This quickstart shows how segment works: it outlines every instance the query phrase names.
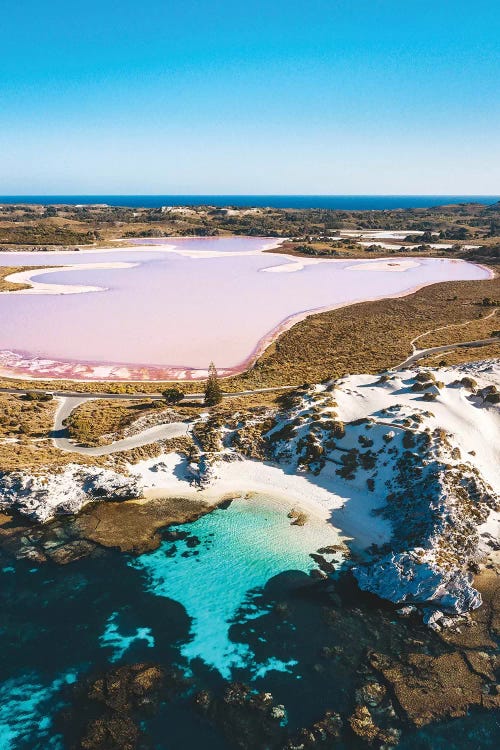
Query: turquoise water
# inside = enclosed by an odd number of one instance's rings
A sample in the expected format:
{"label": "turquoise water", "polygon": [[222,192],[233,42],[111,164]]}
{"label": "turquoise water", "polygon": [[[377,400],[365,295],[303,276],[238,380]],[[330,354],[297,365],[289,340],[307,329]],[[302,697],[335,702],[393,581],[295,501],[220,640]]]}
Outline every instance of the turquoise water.
{"label": "turquoise water", "polygon": [[[273,695],[274,701],[285,706],[285,717],[279,726],[287,736],[323,717],[326,710],[339,711],[346,721],[352,710],[355,693],[366,671],[367,655],[372,650],[391,655],[414,649],[419,641],[425,653],[439,655],[445,648],[439,638],[420,623],[395,617],[392,608],[359,591],[350,576],[339,576],[323,585],[308,574],[316,566],[309,554],[338,541],[334,528],[324,522],[310,519],[304,527],[291,526],[286,506],[262,497],[237,500],[195,522],[165,530],[159,550],[133,558],[110,549],[63,567],[48,563],[36,567],[30,560],[14,560],[0,549],[0,750],[70,750],[79,746],[87,722],[95,716],[96,703],[88,699],[86,682],[122,665],[148,661],[166,669],[167,691],[156,712],[139,717],[148,741],[142,746],[163,750],[175,748],[221,750],[237,748],[242,726],[257,740],[248,750],[282,750],[284,744],[267,741],[259,714],[227,715],[227,724],[210,723],[194,708],[193,696],[205,689],[222,703],[227,677]],[[493,750],[498,732],[498,714],[475,711],[466,717],[417,730],[405,725],[401,747],[405,750],[469,750]],[[347,731],[338,750],[363,750]],[[182,677],[169,682],[172,670]]]}
{"label": "turquoise water", "polygon": [[45,747],[57,750],[62,747],[60,739],[56,734],[51,736],[52,722],[51,717],[47,710],[47,705],[57,694],[63,686],[73,684],[77,678],[76,673],[72,671],[55,679],[49,684],[42,684],[36,674],[24,674],[0,684],[0,750],[6,750],[17,747],[20,743],[29,742],[31,737],[36,736],[39,741],[43,741]]}
{"label": "turquoise water", "polygon": [[[218,509],[193,523],[180,527],[173,527],[172,531],[189,531],[189,537],[175,542],[175,552],[172,556],[172,542],[163,542],[159,549],[130,561],[129,565],[145,571],[148,591],[158,596],[168,597],[181,603],[192,620],[191,639],[181,647],[181,653],[189,661],[198,658],[218,670],[224,678],[229,679],[234,668],[250,669],[255,676],[264,676],[268,670],[288,670],[296,664],[295,660],[282,661],[274,659],[259,664],[249,645],[231,641],[230,630],[232,625],[248,622],[264,613],[254,602],[254,595],[274,576],[285,571],[295,570],[307,573],[316,566],[309,554],[319,548],[338,543],[338,534],[332,526],[322,521],[310,522],[302,527],[292,525],[286,514],[290,509],[264,498],[239,500],[226,509]],[[194,536],[200,541],[196,547],[188,547]]]}
{"label": "turquoise water", "polygon": [[[176,665],[187,677],[201,673],[219,685],[222,678],[232,678],[237,670],[244,670],[245,680],[261,680],[271,673],[287,675],[299,662],[286,654],[268,633],[254,628],[252,622],[264,618],[272,610],[273,600],[266,600],[263,591],[269,581],[284,572],[309,572],[315,565],[309,554],[321,547],[339,542],[335,528],[322,521],[311,521],[305,527],[292,526],[287,513],[292,507],[261,498],[238,500],[199,519],[193,523],[168,529],[159,550],[133,558],[114,552],[105,553],[107,561],[87,559],[66,567],[49,564],[38,566],[22,561],[6,561],[0,568],[0,609],[2,613],[0,644],[4,657],[0,677],[0,750],[59,750],[68,746],[54,727],[54,718],[64,705],[68,686],[91,672],[108,669],[114,665],[144,660]],[[241,641],[230,632],[236,626],[242,627]]]}
{"label": "turquoise water", "polygon": [[120,661],[133,645],[138,641],[142,641],[150,648],[154,648],[155,644],[155,640],[150,627],[138,627],[131,633],[123,634],[120,630],[120,616],[118,612],[114,612],[108,619],[106,624],[106,628],[99,641],[102,646],[111,648],[113,653],[110,657],[110,661],[115,662]]}

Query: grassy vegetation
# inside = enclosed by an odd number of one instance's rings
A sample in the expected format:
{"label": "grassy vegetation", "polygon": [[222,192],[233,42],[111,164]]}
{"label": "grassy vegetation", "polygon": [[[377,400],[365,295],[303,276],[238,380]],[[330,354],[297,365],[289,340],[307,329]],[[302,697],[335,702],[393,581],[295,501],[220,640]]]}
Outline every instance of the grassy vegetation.
{"label": "grassy vegetation", "polygon": [[98,236],[94,230],[88,230],[83,232],[79,232],[68,226],[61,226],[50,220],[35,222],[29,222],[19,225],[6,223],[4,222],[0,223],[0,243],[16,245],[86,245],[95,242]]}
{"label": "grassy vegetation", "polygon": [[70,437],[80,444],[87,446],[93,446],[111,442],[117,438],[113,437],[110,441],[104,441],[103,436],[115,434],[121,432],[134,421],[144,414],[157,409],[157,404],[162,402],[146,401],[116,401],[100,399],[84,403],[74,410],[66,422]]}
{"label": "grassy vegetation", "polygon": [[[302,245],[331,252],[331,238],[341,230],[374,230],[378,229],[411,230],[439,233],[439,239],[450,243],[479,242],[488,247],[497,246],[495,250],[487,253],[490,263],[500,256],[500,205],[463,204],[428,208],[376,211],[347,211],[320,209],[296,209],[217,207],[212,206],[148,208],[134,208],[103,206],[56,206],[0,205],[0,242],[15,245],[82,245],[90,242],[105,243],[112,239],[138,237],[240,235],[292,238]],[[339,249],[349,254],[353,249],[346,246]]]}
{"label": "grassy vegetation", "polygon": [[61,451],[55,447],[49,438],[34,440],[27,437],[23,437],[14,443],[0,443],[0,471],[5,472],[27,470],[33,473],[54,473],[59,471],[69,464],[73,463],[92,466],[105,466],[112,467],[113,463],[108,457],[99,457],[85,456],[80,454]]}
{"label": "grassy vegetation", "polygon": [[98,399],[83,403],[72,412],[67,422],[70,437],[80,444],[86,446],[101,445],[112,442],[122,437],[127,428],[140,418],[148,416],[153,418],[157,417],[159,422],[165,418],[165,413],[175,413],[175,419],[180,421],[192,418],[202,409],[201,404],[197,403],[190,406],[185,404],[173,407],[160,400],[120,401],[105,399]]}
{"label": "grassy vegetation", "polygon": [[0,439],[24,436],[31,438],[46,436],[52,428],[56,406],[56,401],[39,402],[27,400],[23,397],[6,394],[0,394]]}
{"label": "grassy vegetation", "polygon": [[418,339],[416,345],[419,349],[423,349],[457,342],[478,340],[492,337],[500,328],[500,317],[495,310],[491,313],[483,308],[479,308],[482,313],[482,318],[475,318],[465,322],[459,323],[453,323],[441,329],[434,330],[428,334]]}

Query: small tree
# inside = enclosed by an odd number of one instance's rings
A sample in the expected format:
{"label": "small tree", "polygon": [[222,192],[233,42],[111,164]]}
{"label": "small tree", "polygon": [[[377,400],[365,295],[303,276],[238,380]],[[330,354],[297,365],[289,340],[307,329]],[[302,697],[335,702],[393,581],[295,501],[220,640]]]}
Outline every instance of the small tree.
{"label": "small tree", "polygon": [[167,404],[171,405],[175,405],[182,401],[184,397],[184,393],[178,388],[173,387],[169,388],[162,392],[162,394]]}
{"label": "small tree", "polygon": [[222,400],[222,390],[219,381],[217,371],[213,362],[211,362],[209,367],[207,383],[206,382],[204,404],[208,406],[213,406],[219,404]]}

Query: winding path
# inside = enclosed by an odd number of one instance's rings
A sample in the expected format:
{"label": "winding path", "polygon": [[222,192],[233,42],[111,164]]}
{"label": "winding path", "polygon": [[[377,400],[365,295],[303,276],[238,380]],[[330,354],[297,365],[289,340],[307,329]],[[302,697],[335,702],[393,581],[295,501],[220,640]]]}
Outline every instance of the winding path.
{"label": "winding path", "polygon": [[87,447],[81,446],[68,438],[68,429],[64,426],[64,422],[77,407],[89,399],[78,397],[60,398],[60,404],[55,415],[53,432],[51,436],[56,447],[63,451],[93,456],[103,456],[143,446],[162,440],[185,436],[189,434],[190,424],[186,422],[175,422],[155,426],[147,429],[133,436],[118,440],[108,445],[93,447]]}
{"label": "winding path", "polygon": [[421,350],[418,350],[400,364],[390,369],[389,371],[398,371],[406,369],[418,361],[430,355],[448,351],[460,348],[477,348],[491,344],[500,343],[500,337],[489,337],[491,338],[475,340],[467,342],[459,342],[447,345],[443,345]]}
{"label": "winding path", "polygon": [[453,323],[440,326],[436,328],[430,329],[416,336],[410,343],[413,353],[417,353],[417,348],[415,344],[420,339],[430,334],[431,333],[435,333],[442,330],[447,330],[451,328],[457,328],[464,327],[474,322],[478,322],[481,320],[485,321],[495,316],[498,308],[494,308],[492,311],[482,318],[472,319],[467,320],[460,323]]}
{"label": "winding path", "polygon": [[445,325],[425,331],[411,340],[412,354],[401,363],[389,370],[394,371],[402,370],[426,356],[459,348],[471,348],[483,346],[493,343],[500,342],[500,338],[496,337],[492,337],[485,339],[480,339],[437,346],[419,350],[416,346],[417,341],[432,333],[453,328],[461,328],[479,320],[487,320],[495,316],[497,312],[497,307],[481,319],[473,319],[458,323],[454,323]]}
{"label": "winding path", "polygon": [[[51,391],[60,402],[55,414],[53,430],[51,434],[54,445],[62,451],[70,452],[93,456],[102,456],[124,451],[143,446],[162,440],[186,436],[190,434],[191,422],[173,422],[154,426],[146,429],[135,435],[114,442],[104,446],[82,446],[69,438],[69,432],[64,423],[74,410],[83,403],[90,400],[103,398],[110,399],[141,400],[145,398],[155,400],[164,400],[163,394],[138,394],[76,393],[70,393],[63,391]],[[288,390],[293,386],[281,386],[240,392],[223,394],[225,398],[275,391]],[[0,388],[0,393],[21,394],[26,392],[19,389]],[[187,394],[185,399],[202,401],[205,394]]]}

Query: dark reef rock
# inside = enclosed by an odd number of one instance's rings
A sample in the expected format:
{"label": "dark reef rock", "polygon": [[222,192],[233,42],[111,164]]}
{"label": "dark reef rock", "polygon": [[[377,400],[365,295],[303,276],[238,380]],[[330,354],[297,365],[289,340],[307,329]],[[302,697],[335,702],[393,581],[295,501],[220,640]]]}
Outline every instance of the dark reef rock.
{"label": "dark reef rock", "polygon": [[223,693],[222,698],[216,697],[206,690],[201,691],[194,696],[194,706],[199,712],[220,729],[231,745],[242,750],[262,750],[262,748],[281,748],[288,737],[284,727],[286,720],[286,712],[284,706],[275,703],[271,693],[256,691],[246,684],[234,682],[228,685]]}
{"label": "dark reef rock", "polygon": [[410,654],[403,660],[392,659],[383,655],[373,653],[370,660],[373,667],[380,672],[393,690],[406,719],[417,726],[422,726],[438,719],[465,716],[470,705],[482,705],[483,689],[483,679],[471,670],[462,654],[455,652],[437,657],[421,654]]}
{"label": "dark reef rock", "polygon": [[151,715],[156,710],[159,698],[159,692],[163,685],[165,676],[163,670],[159,666],[143,663],[138,663],[117,668],[92,681],[77,686],[77,699],[73,701],[73,707],[66,715],[66,723],[72,726],[75,717],[85,717],[80,736],[76,746],[82,750],[137,750],[141,736],[139,721],[146,715]]}
{"label": "dark reef rock", "polygon": [[340,739],[342,730],[343,723],[339,714],[331,711],[327,711],[322,719],[316,722],[309,728],[304,728],[299,731],[295,737],[290,740],[283,746],[283,750],[307,750],[319,747],[325,748],[334,747]]}

